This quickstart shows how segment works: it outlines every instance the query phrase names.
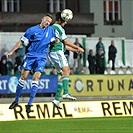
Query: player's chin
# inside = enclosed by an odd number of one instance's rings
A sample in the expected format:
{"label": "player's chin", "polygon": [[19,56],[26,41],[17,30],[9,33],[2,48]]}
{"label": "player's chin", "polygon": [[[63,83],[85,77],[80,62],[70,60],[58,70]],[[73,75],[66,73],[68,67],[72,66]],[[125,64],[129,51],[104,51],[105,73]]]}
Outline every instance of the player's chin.
{"label": "player's chin", "polygon": [[65,27],[63,26],[65,25],[61,24],[62,27]]}
{"label": "player's chin", "polygon": [[44,27],[45,28],[49,26],[48,24],[45,24]]}
{"label": "player's chin", "polygon": [[66,24],[64,23],[60,26],[64,27]]}

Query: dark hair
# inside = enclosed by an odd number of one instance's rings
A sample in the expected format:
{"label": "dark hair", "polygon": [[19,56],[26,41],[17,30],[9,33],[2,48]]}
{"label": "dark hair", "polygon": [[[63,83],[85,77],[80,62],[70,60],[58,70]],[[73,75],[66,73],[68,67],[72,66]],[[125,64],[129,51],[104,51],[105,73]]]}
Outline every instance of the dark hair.
{"label": "dark hair", "polygon": [[60,11],[56,13],[56,21],[59,21],[59,19],[63,22],[64,21],[61,17],[61,11]]}
{"label": "dark hair", "polygon": [[90,49],[89,52],[89,54],[92,54],[93,53],[93,49]]}
{"label": "dark hair", "polygon": [[48,13],[44,16],[47,16],[51,18],[52,20],[52,15]]}

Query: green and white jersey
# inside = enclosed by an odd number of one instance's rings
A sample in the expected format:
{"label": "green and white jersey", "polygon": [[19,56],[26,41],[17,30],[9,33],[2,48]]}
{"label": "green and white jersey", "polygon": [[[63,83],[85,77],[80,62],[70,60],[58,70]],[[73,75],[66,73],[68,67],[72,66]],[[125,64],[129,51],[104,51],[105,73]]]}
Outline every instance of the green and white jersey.
{"label": "green and white jersey", "polygon": [[67,35],[66,37],[65,31],[62,27],[61,25],[57,24],[53,24],[52,26],[54,29],[55,30],[56,42],[54,45],[50,46],[50,50],[51,52],[55,52],[60,50],[64,52],[65,51],[65,47],[63,43],[61,42],[67,39]]}

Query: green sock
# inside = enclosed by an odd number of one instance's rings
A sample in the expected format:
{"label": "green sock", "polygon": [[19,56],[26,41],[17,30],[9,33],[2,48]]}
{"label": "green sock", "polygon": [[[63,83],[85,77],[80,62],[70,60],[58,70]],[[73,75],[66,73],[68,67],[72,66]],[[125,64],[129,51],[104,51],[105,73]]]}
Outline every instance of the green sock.
{"label": "green sock", "polygon": [[69,78],[70,77],[66,76],[62,78],[62,82],[64,91],[64,94],[67,94],[68,92],[69,82]]}
{"label": "green sock", "polygon": [[58,82],[58,87],[55,95],[55,99],[59,101],[60,96],[62,91],[62,86],[63,88],[62,82]]}

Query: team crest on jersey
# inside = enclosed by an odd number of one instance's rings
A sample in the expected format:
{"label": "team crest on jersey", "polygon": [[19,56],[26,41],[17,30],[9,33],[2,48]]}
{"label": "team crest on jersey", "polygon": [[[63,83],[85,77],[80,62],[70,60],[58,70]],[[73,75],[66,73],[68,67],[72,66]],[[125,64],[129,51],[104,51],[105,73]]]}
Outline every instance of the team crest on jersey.
{"label": "team crest on jersey", "polygon": [[48,31],[46,34],[46,37],[48,37]]}

